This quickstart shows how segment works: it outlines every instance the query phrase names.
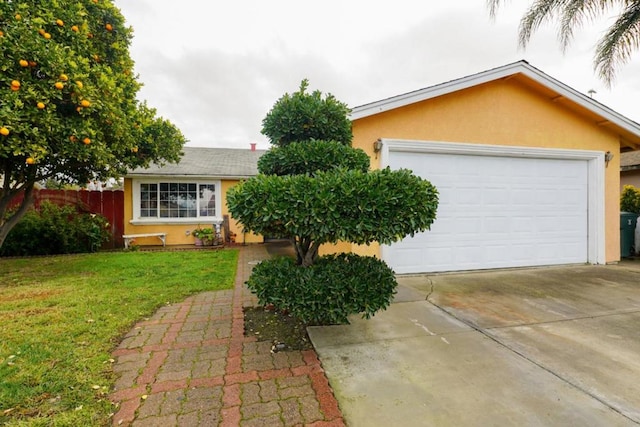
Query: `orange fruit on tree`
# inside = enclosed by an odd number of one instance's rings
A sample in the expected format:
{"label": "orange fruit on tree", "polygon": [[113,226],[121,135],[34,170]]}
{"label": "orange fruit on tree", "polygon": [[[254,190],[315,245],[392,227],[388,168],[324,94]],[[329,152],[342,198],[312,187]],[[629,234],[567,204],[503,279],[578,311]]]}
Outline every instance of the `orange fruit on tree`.
{"label": "orange fruit on tree", "polygon": [[9,129],[8,129],[5,127],[1,127],[0,130],[0,135],[4,136],[8,136],[10,133]]}
{"label": "orange fruit on tree", "polygon": [[106,23],[108,24],[105,24],[105,29],[106,27],[107,31],[112,31],[113,29],[112,25],[110,23]]}
{"label": "orange fruit on tree", "polygon": [[16,14],[15,17],[16,20],[20,20],[21,19],[21,15],[20,14]]}
{"label": "orange fruit on tree", "polygon": [[27,157],[26,159],[26,163],[30,165],[34,164],[35,162],[35,160],[31,157]]}
{"label": "orange fruit on tree", "polygon": [[62,27],[63,25],[64,27],[64,23],[61,19],[57,19],[56,22],[57,25]]}
{"label": "orange fruit on tree", "polygon": [[43,29],[39,29],[38,32],[40,35],[44,35],[45,34],[45,30]]}
{"label": "orange fruit on tree", "polygon": [[21,85],[20,81],[14,80],[11,82],[11,89],[14,91],[18,91],[20,89]]}
{"label": "orange fruit on tree", "polygon": [[85,99],[83,99],[80,103],[81,106],[84,107],[89,107],[91,105],[90,101],[89,101]]}
{"label": "orange fruit on tree", "polygon": [[63,82],[69,81],[67,80],[69,79],[68,76],[66,74],[60,74],[59,79],[60,80]]}
{"label": "orange fruit on tree", "polygon": [[0,37],[3,37],[4,35],[3,31],[0,31]]}
{"label": "orange fruit on tree", "polygon": [[27,67],[29,66],[29,62],[23,59],[19,60],[19,63],[21,67]]}
{"label": "orange fruit on tree", "polygon": [[133,153],[137,153],[138,151],[138,147],[136,146],[131,149],[131,150]]}
{"label": "orange fruit on tree", "polygon": [[64,84],[61,82],[56,82],[54,85],[55,88],[59,90],[63,89],[64,88]]}
{"label": "orange fruit on tree", "polygon": [[76,136],[72,135],[69,138],[70,141],[72,142],[76,142],[77,140]]}
{"label": "orange fruit on tree", "polygon": [[37,104],[37,108],[42,110],[43,109],[46,107],[44,103],[42,102],[38,102]]}
{"label": "orange fruit on tree", "polygon": [[28,61],[29,66],[32,67],[34,67],[38,64],[34,61]]}
{"label": "orange fruit on tree", "polygon": [[81,89],[83,88],[83,83],[81,81],[77,81],[75,82],[77,87]]}
{"label": "orange fruit on tree", "polygon": [[83,140],[83,142],[85,145],[89,145],[91,143],[91,139],[87,137],[86,136]]}
{"label": "orange fruit on tree", "polygon": [[45,31],[44,35],[43,35],[45,39],[51,39],[51,34],[46,32]]}

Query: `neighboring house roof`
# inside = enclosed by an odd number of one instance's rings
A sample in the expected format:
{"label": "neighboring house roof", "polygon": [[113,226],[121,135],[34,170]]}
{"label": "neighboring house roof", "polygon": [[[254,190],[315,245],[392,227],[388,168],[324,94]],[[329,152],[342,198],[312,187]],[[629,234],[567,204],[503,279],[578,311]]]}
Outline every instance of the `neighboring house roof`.
{"label": "neighboring house roof", "polygon": [[620,163],[621,167],[621,171],[625,171],[636,170],[640,169],[640,151],[635,151],[631,152],[622,153],[621,156]]}
{"label": "neighboring house roof", "polygon": [[183,147],[184,154],[178,164],[168,163],[162,166],[153,163],[148,169],[138,168],[127,173],[127,177],[167,176],[177,177],[197,177],[239,179],[249,178],[258,174],[257,161],[266,151],[262,150],[235,149],[225,148]]}
{"label": "neighboring house roof", "polygon": [[352,108],[351,119],[356,120],[462,90],[500,79],[512,78],[521,80],[545,95],[555,102],[560,102],[590,118],[600,126],[607,127],[620,135],[622,149],[640,150],[640,124],[618,113],[588,96],[547,75],[523,60],[465,77],[422,89]]}

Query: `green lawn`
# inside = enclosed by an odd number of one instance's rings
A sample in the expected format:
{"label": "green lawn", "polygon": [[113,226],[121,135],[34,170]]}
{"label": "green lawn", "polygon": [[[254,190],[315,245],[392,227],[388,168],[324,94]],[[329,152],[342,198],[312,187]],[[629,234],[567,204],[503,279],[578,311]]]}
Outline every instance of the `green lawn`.
{"label": "green lawn", "polygon": [[214,251],[156,252],[122,252],[15,259],[0,259],[0,425],[57,426],[106,426],[114,409],[108,399],[113,383],[110,355],[126,332],[138,321],[149,316],[162,305],[181,301],[187,296],[198,292],[233,288],[238,253],[235,249]]}

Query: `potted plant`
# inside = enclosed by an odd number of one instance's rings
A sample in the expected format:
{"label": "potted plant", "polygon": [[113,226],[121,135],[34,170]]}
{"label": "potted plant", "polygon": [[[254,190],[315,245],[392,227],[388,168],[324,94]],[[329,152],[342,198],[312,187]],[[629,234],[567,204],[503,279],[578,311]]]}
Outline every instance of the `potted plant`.
{"label": "potted plant", "polygon": [[215,230],[212,228],[203,228],[197,227],[192,233],[195,239],[195,246],[206,246],[212,244],[215,237]]}

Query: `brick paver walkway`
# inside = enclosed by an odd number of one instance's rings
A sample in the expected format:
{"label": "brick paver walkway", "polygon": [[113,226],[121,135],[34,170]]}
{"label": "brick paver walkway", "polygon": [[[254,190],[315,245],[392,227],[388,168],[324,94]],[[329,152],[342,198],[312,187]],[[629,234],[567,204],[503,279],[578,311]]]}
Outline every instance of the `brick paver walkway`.
{"label": "brick paver walkway", "polygon": [[207,292],[189,298],[181,303],[163,307],[150,319],[137,324],[114,352],[114,370],[118,377],[111,399],[119,405],[113,417],[113,426],[293,426],[344,426],[341,413],[315,351],[291,351],[271,353],[271,342],[257,342],[254,337],[244,337],[243,306],[256,305],[255,297],[243,286],[256,262],[269,257],[264,245],[251,245],[240,248],[235,290]]}

